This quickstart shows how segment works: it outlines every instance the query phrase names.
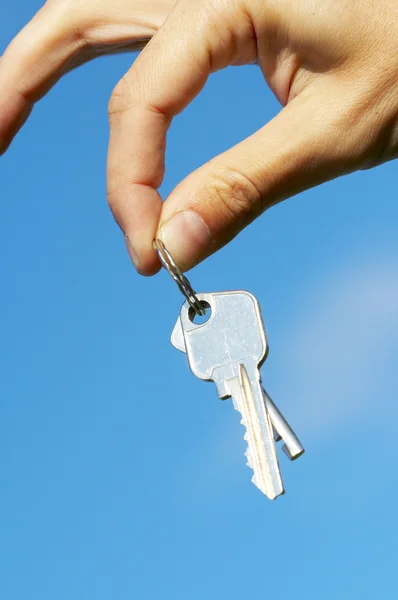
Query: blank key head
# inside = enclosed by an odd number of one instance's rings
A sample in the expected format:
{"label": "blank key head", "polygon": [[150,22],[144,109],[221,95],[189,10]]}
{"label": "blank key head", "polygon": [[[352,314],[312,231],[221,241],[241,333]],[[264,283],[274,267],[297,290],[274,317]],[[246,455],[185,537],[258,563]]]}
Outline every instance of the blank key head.
{"label": "blank key head", "polygon": [[210,307],[207,310],[208,320],[200,324],[195,322],[193,312],[186,302],[183,306],[180,314],[181,324],[184,334],[187,354],[191,369],[197,377],[207,380],[211,380],[214,369],[228,364],[241,362],[248,358],[252,359],[260,366],[266,357],[267,345],[264,327],[258,302],[255,296],[246,291],[221,292],[198,294],[199,301]]}

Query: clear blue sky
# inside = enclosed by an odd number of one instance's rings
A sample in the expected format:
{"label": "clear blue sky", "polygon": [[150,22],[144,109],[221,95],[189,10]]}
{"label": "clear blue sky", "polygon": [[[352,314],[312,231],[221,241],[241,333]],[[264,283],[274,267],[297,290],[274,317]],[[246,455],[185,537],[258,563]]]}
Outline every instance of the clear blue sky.
{"label": "clear blue sky", "polygon": [[[230,401],[220,402],[212,385],[194,379],[183,356],[170,345],[169,338],[183,299],[165,272],[149,280],[137,276],[129,262],[121,235],[105,202],[105,165],[108,136],[107,104],[111,89],[132,62],[132,55],[102,59],[69,75],[45,98],[0,164],[1,192],[0,247],[1,279],[0,478],[0,599],[5,600],[165,600],[255,600],[272,599],[337,600],[396,598],[398,476],[396,462],[398,370],[398,246],[397,163],[339,179],[273,208],[228,246],[189,274],[198,291],[246,288],[256,294],[261,303],[271,350],[263,372],[266,388],[302,438],[307,453],[294,465],[280,457],[287,494],[272,504],[250,482],[251,472],[245,467],[243,430]],[[256,130],[279,109],[256,67],[230,69],[212,77],[203,94],[174,122],[169,136],[164,196],[191,170]],[[40,4],[34,0],[4,1],[0,10],[0,44],[2,49]]]}

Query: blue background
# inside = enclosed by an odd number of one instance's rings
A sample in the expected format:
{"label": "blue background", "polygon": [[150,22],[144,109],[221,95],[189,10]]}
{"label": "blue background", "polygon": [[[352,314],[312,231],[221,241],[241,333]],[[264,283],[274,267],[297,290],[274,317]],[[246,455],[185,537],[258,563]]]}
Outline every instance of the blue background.
{"label": "blue background", "polygon": [[[338,179],[271,209],[226,248],[189,273],[194,287],[200,291],[245,288],[256,294],[261,303],[271,352],[262,372],[266,388],[297,431],[307,450],[303,458],[292,464],[280,457],[287,494],[271,504],[250,482],[251,472],[245,467],[243,429],[230,401],[219,402],[213,385],[198,381],[189,371],[185,357],[168,342],[183,299],[165,272],[148,280],[137,275],[129,262],[121,233],[113,221],[105,201],[105,165],[108,136],[107,105],[111,89],[132,63],[132,55],[101,59],[67,75],[39,105],[7,154],[0,159],[1,203],[0,236],[1,289],[0,468],[0,597],[5,600],[155,599],[190,600],[288,598],[290,594],[306,600],[396,598],[398,477],[396,465],[398,316],[397,163]],[[256,67],[232,68],[211,77],[206,89],[173,124],[168,140],[167,173],[162,189],[164,197],[189,171],[259,128],[280,109]],[[0,41],[2,49],[39,6],[36,0],[1,6]]]}

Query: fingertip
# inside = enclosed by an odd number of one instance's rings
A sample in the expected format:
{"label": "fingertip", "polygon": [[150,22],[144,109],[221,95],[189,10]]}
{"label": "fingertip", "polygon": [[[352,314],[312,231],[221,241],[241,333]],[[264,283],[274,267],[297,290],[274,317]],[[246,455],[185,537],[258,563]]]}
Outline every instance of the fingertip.
{"label": "fingertip", "polygon": [[144,277],[151,277],[157,274],[161,270],[161,266],[159,261],[156,256],[152,256],[143,261],[143,260],[139,261],[138,266],[134,265],[138,274]]}
{"label": "fingertip", "polygon": [[148,249],[139,253],[134,249],[132,244],[130,241],[128,234],[125,234],[125,240],[126,248],[131,261],[137,272],[139,274],[146,277],[152,276],[159,272],[161,268],[160,262],[154,249]]}
{"label": "fingertip", "polygon": [[157,274],[161,269],[161,265],[157,262],[157,264],[155,265],[148,266],[147,265],[146,270],[142,270],[136,272],[145,277],[151,277]]}

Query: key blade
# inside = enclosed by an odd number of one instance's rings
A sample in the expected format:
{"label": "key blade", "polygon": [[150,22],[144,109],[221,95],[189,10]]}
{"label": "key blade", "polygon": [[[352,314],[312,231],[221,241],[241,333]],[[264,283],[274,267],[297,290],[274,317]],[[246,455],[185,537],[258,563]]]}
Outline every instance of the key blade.
{"label": "key blade", "polygon": [[242,424],[246,427],[245,439],[248,445],[246,454],[249,466],[253,469],[254,474],[252,481],[271,501],[284,493],[283,487],[274,440],[274,433],[270,417],[263,400],[260,385],[259,386],[261,397],[259,398],[250,380],[244,365],[240,365],[240,376],[229,381],[228,385],[234,404],[235,409],[239,411],[242,417]]}
{"label": "key blade", "polygon": [[289,424],[283,416],[263,387],[262,388],[264,399],[273,426],[275,430],[275,436],[274,434],[275,441],[283,440],[284,443],[282,447],[283,451],[291,461],[295,460],[301,456],[302,456],[305,450],[297,436],[294,432]]}

